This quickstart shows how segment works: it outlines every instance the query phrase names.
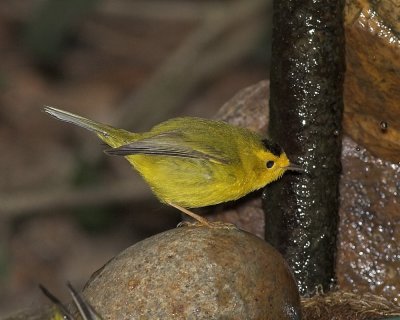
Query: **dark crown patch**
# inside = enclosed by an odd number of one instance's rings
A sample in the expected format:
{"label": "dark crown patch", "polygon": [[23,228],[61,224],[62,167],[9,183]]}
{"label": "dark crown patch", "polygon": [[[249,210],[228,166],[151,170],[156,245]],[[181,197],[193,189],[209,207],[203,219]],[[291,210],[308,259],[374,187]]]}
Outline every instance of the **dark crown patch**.
{"label": "dark crown patch", "polygon": [[262,142],[265,148],[270,151],[274,155],[279,157],[283,152],[283,150],[280,146],[280,145],[271,141],[267,139],[263,139]]}

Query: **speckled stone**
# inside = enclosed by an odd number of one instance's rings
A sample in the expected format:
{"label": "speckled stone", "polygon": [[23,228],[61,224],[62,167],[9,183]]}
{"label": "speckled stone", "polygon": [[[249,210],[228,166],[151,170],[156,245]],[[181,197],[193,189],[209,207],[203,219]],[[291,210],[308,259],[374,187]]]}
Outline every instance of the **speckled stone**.
{"label": "speckled stone", "polygon": [[100,270],[94,274],[85,289],[84,294],[104,319],[256,319],[282,320],[287,319],[300,319],[300,305],[298,291],[292,275],[282,256],[268,244],[256,236],[233,227],[211,228],[191,225],[173,229],[149,238],[130,247],[110,261]]}
{"label": "speckled stone", "polygon": [[373,156],[370,152],[347,137],[343,141],[342,162],[343,172],[340,184],[341,203],[336,272],[339,288],[343,290],[359,293],[364,293],[368,292],[383,296],[400,305],[400,216],[400,165]]}

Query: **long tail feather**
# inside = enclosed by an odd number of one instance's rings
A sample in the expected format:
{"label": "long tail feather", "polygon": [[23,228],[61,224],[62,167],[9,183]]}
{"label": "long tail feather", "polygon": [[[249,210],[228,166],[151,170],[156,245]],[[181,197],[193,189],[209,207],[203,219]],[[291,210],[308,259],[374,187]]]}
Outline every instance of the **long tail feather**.
{"label": "long tail feather", "polygon": [[74,124],[78,126],[82,127],[86,129],[102,135],[105,137],[109,137],[109,130],[104,129],[108,127],[108,126],[99,123],[77,115],[63,110],[48,106],[44,106],[44,111],[59,120]]}
{"label": "long tail feather", "polygon": [[83,117],[63,110],[48,106],[43,107],[44,111],[52,116],[57,119],[66,122],[71,123],[96,133],[99,138],[109,145],[114,148],[124,144],[130,143],[139,137],[139,135],[122,129],[115,128],[111,126],[100,123]]}

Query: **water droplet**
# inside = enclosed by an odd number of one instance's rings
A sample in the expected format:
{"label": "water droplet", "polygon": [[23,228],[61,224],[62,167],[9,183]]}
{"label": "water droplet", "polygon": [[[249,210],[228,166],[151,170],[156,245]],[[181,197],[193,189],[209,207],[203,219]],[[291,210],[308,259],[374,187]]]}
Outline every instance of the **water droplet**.
{"label": "water droplet", "polygon": [[388,123],[386,121],[382,121],[381,120],[380,125],[381,132],[385,133],[386,131],[387,133],[388,127]]}

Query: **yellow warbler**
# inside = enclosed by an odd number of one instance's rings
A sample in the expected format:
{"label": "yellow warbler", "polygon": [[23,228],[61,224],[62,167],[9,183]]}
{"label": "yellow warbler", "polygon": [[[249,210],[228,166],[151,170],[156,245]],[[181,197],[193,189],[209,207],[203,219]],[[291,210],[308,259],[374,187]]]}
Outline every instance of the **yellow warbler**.
{"label": "yellow warbler", "polygon": [[113,155],[124,156],[141,175],[161,202],[171,205],[207,225],[207,220],[186,209],[212,205],[237,199],[253,191],[261,188],[280,177],[287,170],[303,170],[291,163],[280,146],[267,139],[263,139],[257,134],[247,129],[230,125],[224,122],[199,118],[185,117],[171,119],[154,126],[150,131],[142,133],[134,133],[96,122],[74,114],[52,107],[45,107],[44,111],[56,118],[77,125],[94,132],[99,138],[112,147],[104,152]]}

